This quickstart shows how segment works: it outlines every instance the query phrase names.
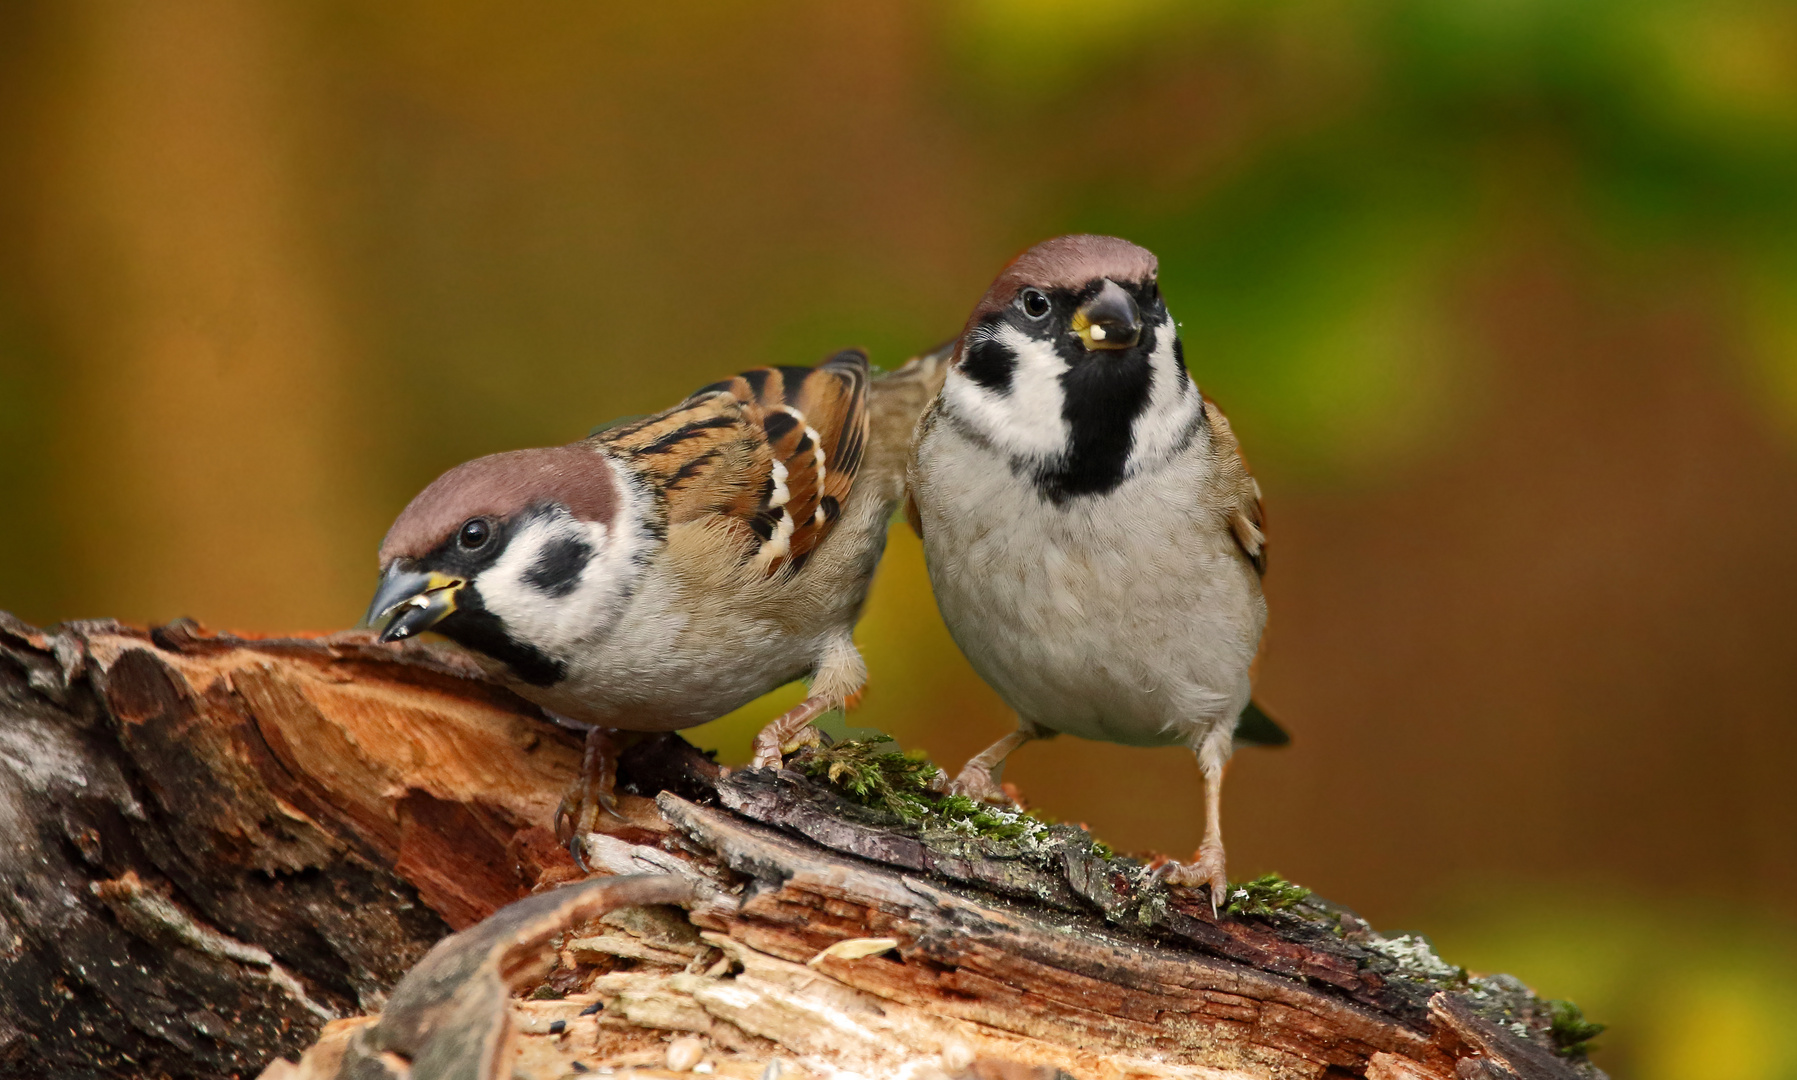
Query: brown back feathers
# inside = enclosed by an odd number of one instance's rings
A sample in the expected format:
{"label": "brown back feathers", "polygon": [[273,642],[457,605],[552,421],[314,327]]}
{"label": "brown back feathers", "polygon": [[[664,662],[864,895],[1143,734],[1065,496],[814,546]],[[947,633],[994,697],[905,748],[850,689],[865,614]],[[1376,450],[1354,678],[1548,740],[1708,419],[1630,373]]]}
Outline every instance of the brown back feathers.
{"label": "brown back feathers", "polygon": [[772,367],[755,369],[706,387],[666,412],[598,432],[593,441],[630,460],[665,492],[669,526],[713,517],[741,530],[745,555],[770,575],[787,566],[798,568],[831,530],[852,487],[868,439],[868,366],[865,354],[851,349],[814,368]]}

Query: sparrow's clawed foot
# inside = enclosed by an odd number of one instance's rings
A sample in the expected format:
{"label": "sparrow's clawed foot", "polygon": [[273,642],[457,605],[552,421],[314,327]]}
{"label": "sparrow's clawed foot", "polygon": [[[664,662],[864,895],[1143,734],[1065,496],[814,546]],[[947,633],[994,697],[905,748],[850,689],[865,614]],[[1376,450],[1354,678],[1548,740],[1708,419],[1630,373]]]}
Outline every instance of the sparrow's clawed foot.
{"label": "sparrow's clawed foot", "polygon": [[959,795],[982,802],[1011,806],[1011,800],[989,768],[976,759],[967,764],[947,787],[947,794]]}
{"label": "sparrow's clawed foot", "polygon": [[620,823],[624,820],[618,811],[615,795],[616,774],[619,749],[613,729],[594,727],[587,729],[581,771],[559,804],[555,816],[555,827],[558,839],[566,845],[576,864],[584,872],[590,871],[584,860],[582,840],[588,833],[597,831],[602,815]]}
{"label": "sparrow's clawed foot", "polygon": [[791,710],[767,724],[755,737],[750,767],[779,769],[782,765],[784,756],[802,747],[822,745],[821,736],[811,724],[813,720],[827,712],[834,706],[828,698],[810,697]]}
{"label": "sparrow's clawed foot", "polygon": [[998,777],[1009,754],[1032,739],[1042,737],[1032,726],[1023,724],[968,761],[954,780],[947,787],[947,793],[965,796],[976,800],[1003,805],[1013,805],[1013,801],[1000,785]]}
{"label": "sparrow's clawed foot", "polygon": [[1201,846],[1194,861],[1190,863],[1171,862],[1162,866],[1157,873],[1170,885],[1189,887],[1207,886],[1214,916],[1218,916],[1228,889],[1227,883],[1225,853],[1221,844],[1207,843]]}

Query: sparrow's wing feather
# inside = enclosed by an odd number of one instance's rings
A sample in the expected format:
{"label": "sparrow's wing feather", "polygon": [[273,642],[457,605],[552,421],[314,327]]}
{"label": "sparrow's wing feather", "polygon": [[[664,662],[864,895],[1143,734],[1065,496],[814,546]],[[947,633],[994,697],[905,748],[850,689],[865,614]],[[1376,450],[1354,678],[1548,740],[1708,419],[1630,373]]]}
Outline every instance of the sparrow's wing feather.
{"label": "sparrow's wing feather", "polygon": [[1251,475],[1226,416],[1211,400],[1205,398],[1203,402],[1206,419],[1211,429],[1213,450],[1217,467],[1216,475],[1229,525],[1235,540],[1258,574],[1265,575],[1267,560],[1264,513],[1258,484]]}
{"label": "sparrow's wing feather", "polygon": [[669,526],[711,514],[744,519],[756,510],[772,458],[755,418],[750,417],[744,403],[726,394],[696,395],[667,411],[598,430],[590,438],[602,447],[629,460],[634,469],[665,496]]}
{"label": "sparrow's wing feather", "polygon": [[901,499],[905,519],[920,538],[922,534],[921,518],[908,482],[910,459],[926,417],[942,389],[957,341],[953,339],[928,352],[913,358],[896,371],[877,377],[869,393],[874,456],[867,471],[887,486],[892,498]]}
{"label": "sparrow's wing feather", "polygon": [[596,433],[595,439],[614,452],[629,456],[636,467],[665,493],[670,526],[710,518],[733,525],[742,537],[744,557],[769,575],[788,565],[797,568],[830,531],[852,486],[867,441],[867,362],[864,354],[850,350],[815,368],[777,367],[755,369],[704,388],[667,412]]}
{"label": "sparrow's wing feather", "polygon": [[[771,522],[776,538],[758,557],[772,562],[788,557],[801,561],[825,537],[838,518],[863,461],[868,442],[869,418],[867,403],[869,373],[867,356],[858,350],[846,350],[813,369],[776,368],[782,384],[778,391],[770,383],[763,392],[764,425],[777,462],[782,463],[788,496],[783,507],[769,506],[768,511],[785,510],[786,520]],[[790,527],[787,551],[779,550],[778,533]]]}

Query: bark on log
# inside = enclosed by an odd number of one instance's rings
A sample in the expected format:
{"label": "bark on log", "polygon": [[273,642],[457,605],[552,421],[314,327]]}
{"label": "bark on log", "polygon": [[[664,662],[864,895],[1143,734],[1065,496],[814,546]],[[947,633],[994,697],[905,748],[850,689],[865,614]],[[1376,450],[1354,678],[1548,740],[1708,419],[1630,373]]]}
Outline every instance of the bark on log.
{"label": "bark on log", "polygon": [[581,877],[546,825],[580,758],[577,739],[440,647],[378,647],[357,636],[244,642],[178,624],[148,633],[110,623],[75,624],[46,635],[0,615],[0,807],[11,843],[0,853],[0,1075],[290,1077],[557,1077],[605,1069],[649,1075],[692,1064],[724,1076],[1461,1078],[1599,1076],[1582,1056],[1554,1052],[1573,1032],[1513,978],[1470,979],[1412,939],[1385,940],[1346,910],[1311,898],[1280,909],[1214,919],[1203,895],[1167,889],[1134,860],[1114,857],[1079,829],[1024,823],[994,834],[934,816],[908,822],[792,770],[723,772],[673,735],[631,747],[620,769],[626,824],[587,839],[588,860],[609,875],[559,889]]}

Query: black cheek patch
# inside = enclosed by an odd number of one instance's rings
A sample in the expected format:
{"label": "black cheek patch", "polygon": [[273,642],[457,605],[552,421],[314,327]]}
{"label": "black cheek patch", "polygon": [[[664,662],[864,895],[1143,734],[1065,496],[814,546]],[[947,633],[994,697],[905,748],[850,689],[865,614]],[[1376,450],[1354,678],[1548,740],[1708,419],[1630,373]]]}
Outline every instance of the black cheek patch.
{"label": "black cheek patch", "polygon": [[549,596],[559,598],[570,595],[577,586],[582,572],[592,555],[592,548],[585,540],[577,537],[560,537],[550,542],[523,576],[526,583]]}
{"label": "black cheek patch", "polygon": [[1009,393],[1017,362],[1017,355],[1010,347],[989,338],[981,338],[972,344],[964,353],[961,364],[963,374],[980,386],[1000,394]]}

